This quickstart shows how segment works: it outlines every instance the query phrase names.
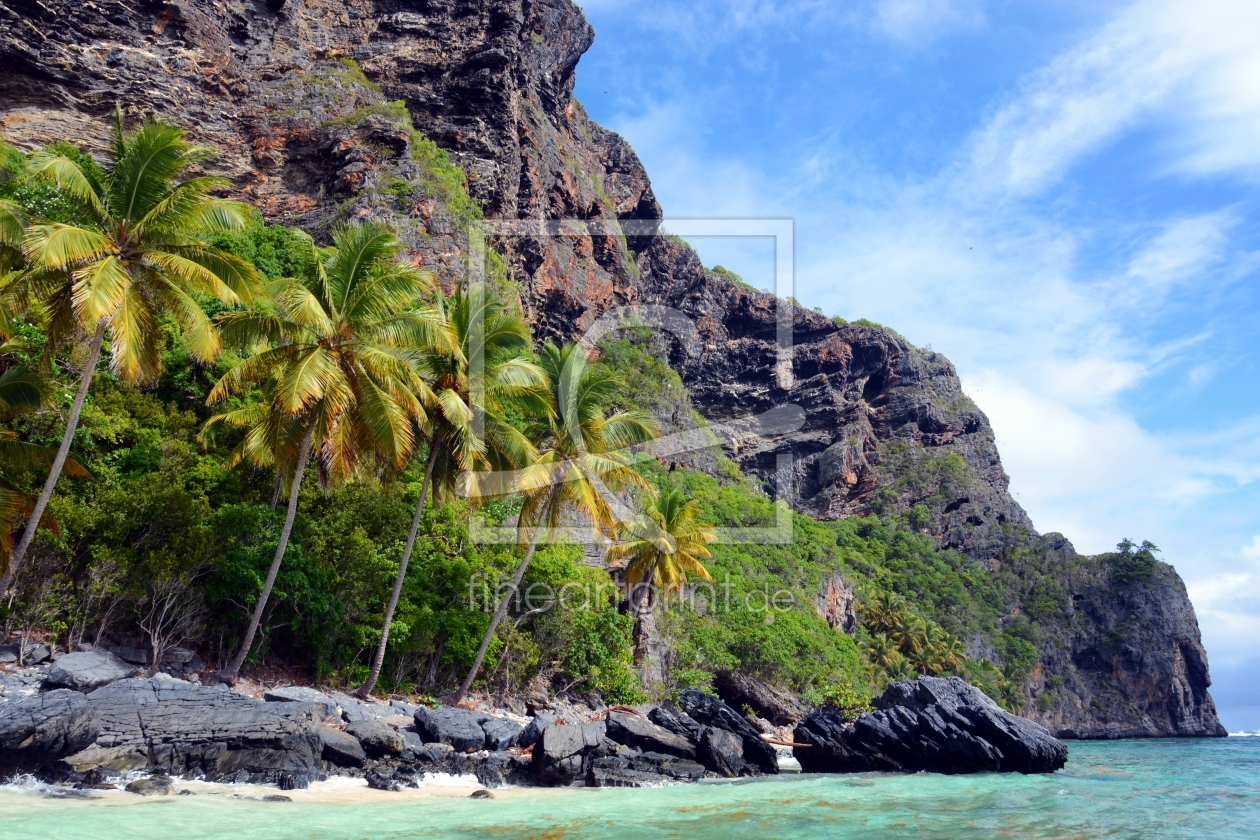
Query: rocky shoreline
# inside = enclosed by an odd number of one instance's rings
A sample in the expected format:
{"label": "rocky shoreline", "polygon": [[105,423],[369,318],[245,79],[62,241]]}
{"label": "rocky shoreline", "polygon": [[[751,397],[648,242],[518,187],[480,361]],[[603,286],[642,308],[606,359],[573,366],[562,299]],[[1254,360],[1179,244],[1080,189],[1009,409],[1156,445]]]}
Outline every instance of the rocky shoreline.
{"label": "rocky shoreline", "polygon": [[370,787],[391,792],[418,787],[425,778],[441,774],[475,778],[483,788],[548,786],[639,787],[776,774],[781,761],[793,755],[804,772],[1052,772],[1064,766],[1068,749],[1040,725],[1008,714],[962,680],[926,677],[893,684],[874,702],[875,710],[848,721],[840,711],[826,706],[797,719],[788,741],[782,728],[765,734],[757,724],[716,697],[688,688],[674,702],[652,707],[605,706],[596,699],[534,698],[524,715],[493,707],[427,707],[400,701],[364,702],[343,693],[296,686],[270,688],[257,698],[223,685],[208,686],[162,673],[149,677],[134,675],[134,668],[108,651],[86,651],[0,675],[0,779],[29,772],[47,783],[81,789],[113,789],[129,778],[126,790],[141,794],[170,794],[172,778],[302,789],[333,776],[362,777]]}

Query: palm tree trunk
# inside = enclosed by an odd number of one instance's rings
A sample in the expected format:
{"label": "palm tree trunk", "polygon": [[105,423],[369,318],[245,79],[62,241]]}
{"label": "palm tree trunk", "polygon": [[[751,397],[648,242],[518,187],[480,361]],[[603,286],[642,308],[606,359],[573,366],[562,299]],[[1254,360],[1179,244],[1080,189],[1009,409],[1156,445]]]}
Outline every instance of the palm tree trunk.
{"label": "palm tree trunk", "polygon": [[499,624],[506,613],[512,594],[519,590],[521,582],[535,551],[537,543],[545,527],[550,509],[560,485],[556,484],[552,486],[541,509],[539,523],[534,532],[525,555],[514,575],[511,586],[500,602],[486,631],[470,671],[457,691],[450,700],[450,705],[457,705],[466,694],[480,669],[492,638]]}
{"label": "palm tree trunk", "polygon": [[635,620],[634,631],[634,647],[632,654],[634,663],[642,666],[646,659],[648,643],[654,631],[654,612],[653,585],[656,563],[653,563],[640,583],[636,585],[632,591],[635,600],[634,609]]}
{"label": "palm tree trunk", "polygon": [[418,503],[401,560],[399,569],[384,618],[382,633],[373,661],[370,673],[364,684],[354,693],[359,697],[365,699],[369,696],[382,669],[392,621],[399,599],[420,524],[423,510],[437,457],[437,446],[433,443],[430,450]]}
{"label": "palm tree trunk", "polygon": [[297,508],[300,488],[310,450],[316,418],[312,417],[301,443],[290,490],[286,516],[275,555],[240,649],[228,667],[219,674],[220,679],[230,685],[234,684],[251,647],[276,578],[283,560],[294,522]]}
{"label": "palm tree trunk", "polygon": [[0,578],[0,596],[7,591],[33,539],[68,457],[89,387],[101,354],[107,322],[101,318],[92,342],[88,361],[85,366],[60,445],[41,493],[36,502],[21,539],[11,555],[11,571]]}

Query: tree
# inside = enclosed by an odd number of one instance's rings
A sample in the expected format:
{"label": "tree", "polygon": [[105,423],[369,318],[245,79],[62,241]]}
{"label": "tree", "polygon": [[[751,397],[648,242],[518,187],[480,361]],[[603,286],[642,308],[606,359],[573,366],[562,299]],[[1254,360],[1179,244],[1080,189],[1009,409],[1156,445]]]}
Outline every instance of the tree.
{"label": "tree", "polygon": [[[192,355],[203,362],[216,358],[220,348],[218,333],[197,299],[209,295],[230,306],[250,299],[258,278],[251,265],[204,243],[204,235],[241,228],[247,219],[245,205],[211,195],[229,183],[221,178],[202,176],[179,180],[187,168],[209,158],[213,150],[186,142],[182,130],[151,116],[129,133],[118,108],[110,152],[101,177],[66,155],[37,153],[28,164],[33,175],[51,178],[65,195],[80,205],[91,223],[83,226],[54,222],[30,225],[22,238],[27,267],[4,290],[25,305],[37,300],[45,311],[48,342],[45,355],[49,360],[60,342],[81,330],[90,336],[89,351],[59,448],[11,561],[16,570],[24,558],[67,460],[82,409],[108,330],[113,373],[128,383],[154,382],[160,373],[160,316],[166,312],[181,326],[183,341]],[[0,578],[0,592],[7,590],[11,575]]]}
{"label": "tree", "polygon": [[523,557],[486,630],[472,667],[451,701],[456,704],[465,696],[481,667],[492,638],[522,580],[544,529],[560,526],[563,511],[570,510],[602,533],[611,533],[616,525],[614,513],[604,493],[631,487],[646,489],[650,486],[632,467],[625,448],[651,439],[656,433],[655,424],[644,414],[625,410],[606,416],[605,407],[617,397],[621,381],[603,366],[589,364],[584,345],[572,344],[561,349],[549,343],[540,351],[540,363],[547,377],[549,412],[531,417],[525,435],[538,445],[539,455],[533,464],[513,476],[513,485],[524,497],[517,527],[522,536],[532,525],[532,534]]}
{"label": "tree", "polygon": [[219,322],[225,341],[258,351],[225,374],[208,395],[208,404],[263,384],[264,403],[218,422],[228,425],[250,425],[250,431],[234,453],[232,463],[245,459],[269,461],[283,470],[289,481],[288,507],[276,551],[238,652],[219,677],[234,684],[251,648],[292,533],[300,489],[309,457],[315,452],[321,482],[326,486],[378,468],[401,469],[410,458],[415,441],[414,425],[429,426],[424,406],[436,398],[416,370],[424,352],[456,350],[454,341],[438,307],[421,301],[435,290],[431,275],[398,262],[404,245],[386,225],[372,222],[335,229],[332,248],[313,249],[310,264],[303,276],[269,283],[269,307],[223,313]]}
{"label": "tree", "polygon": [[636,664],[644,661],[648,641],[652,633],[653,594],[656,589],[666,592],[681,590],[689,574],[706,580],[712,580],[701,559],[712,556],[706,545],[716,540],[716,530],[710,525],[700,522],[700,506],[677,488],[668,488],[654,498],[646,497],[641,514],[634,521],[620,525],[619,536],[624,541],[610,549],[609,559],[627,561],[625,577],[636,622],[635,627],[634,657]]}
{"label": "tree", "polygon": [[[545,414],[548,410],[545,396],[546,376],[529,358],[530,336],[528,325],[519,317],[507,311],[501,302],[479,289],[468,292],[458,291],[449,303],[446,316],[457,343],[448,350],[426,353],[420,367],[431,388],[429,447],[420,494],[383,621],[382,630],[368,677],[355,694],[368,698],[383,667],[392,621],[398,604],[428,495],[446,496],[452,493],[460,476],[473,469],[505,470],[524,466],[538,456],[529,439],[505,420],[505,411]],[[469,373],[473,365],[481,373],[479,382]],[[474,399],[474,384],[479,390]]]}

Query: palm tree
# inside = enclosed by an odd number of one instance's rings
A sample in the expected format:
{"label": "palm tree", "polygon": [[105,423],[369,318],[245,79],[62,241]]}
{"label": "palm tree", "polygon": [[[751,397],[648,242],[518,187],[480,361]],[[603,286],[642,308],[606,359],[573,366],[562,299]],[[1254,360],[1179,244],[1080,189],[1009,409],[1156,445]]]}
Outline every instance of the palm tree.
{"label": "palm tree", "polygon": [[[30,515],[36,501],[21,488],[6,478],[0,476],[0,573],[9,576],[12,571],[13,528]],[[21,412],[39,408],[43,395],[43,383],[25,368],[14,366],[0,374],[0,417],[9,417]],[[0,429],[0,468],[6,471],[49,466],[55,457],[56,449],[20,441],[15,432]],[[0,355],[11,352],[21,346],[0,323]],[[90,478],[91,474],[71,457],[65,461],[64,471],[71,476]],[[55,533],[59,532],[58,524],[51,514],[46,514],[41,524]],[[7,321],[5,309],[0,304],[0,321]]]}
{"label": "palm tree", "polygon": [[[197,299],[209,295],[230,306],[249,299],[258,277],[250,264],[204,243],[203,235],[243,228],[248,218],[244,204],[213,196],[210,192],[230,185],[224,179],[205,176],[179,180],[187,168],[208,158],[213,150],[186,142],[180,129],[150,116],[135,131],[125,131],[121,109],[115,113],[113,144],[100,182],[67,156],[36,154],[30,162],[31,173],[53,179],[64,193],[81,203],[93,222],[91,228],[57,223],[31,225],[24,234],[23,249],[28,266],[5,290],[25,304],[37,299],[46,311],[47,359],[62,340],[82,330],[91,336],[89,350],[61,443],[23,534],[11,557],[15,569],[21,564],[65,466],[82,409],[108,330],[113,371],[126,383],[149,382],[158,378],[160,363],[159,313],[168,312],[182,328],[183,340],[192,355],[203,362],[214,359],[220,350],[218,334]],[[11,577],[0,578],[0,593],[8,587]],[[0,222],[11,229],[13,220]]]}
{"label": "palm tree", "polygon": [[249,652],[287,548],[297,509],[300,488],[312,450],[316,453],[320,477],[325,486],[353,477],[368,462],[400,470],[410,457],[415,441],[413,425],[429,423],[423,404],[435,398],[415,368],[423,351],[452,350],[455,345],[438,307],[420,303],[433,289],[432,276],[397,261],[403,244],[387,226],[373,222],[335,229],[331,248],[314,249],[306,276],[276,281],[268,286],[273,309],[226,312],[219,318],[224,340],[258,351],[225,374],[207,397],[210,404],[263,383],[265,404],[217,421],[225,425],[250,425],[250,430],[232,458],[274,462],[289,476],[288,507],[276,552],[238,652],[219,678],[234,684]]}
{"label": "palm tree", "polygon": [[523,533],[530,524],[534,528],[524,556],[489,623],[469,673],[451,700],[457,704],[469,689],[483,663],[489,644],[526,572],[544,528],[559,526],[565,509],[590,520],[594,528],[607,535],[615,526],[615,517],[604,491],[634,487],[646,489],[650,486],[632,467],[624,448],[650,440],[656,433],[654,421],[638,412],[621,411],[606,417],[604,406],[614,401],[622,382],[603,366],[588,364],[585,346],[573,344],[560,349],[549,343],[540,351],[540,363],[548,379],[549,412],[533,417],[526,431],[527,438],[538,443],[540,453],[535,463],[520,472],[514,486],[524,497],[517,528]]}
{"label": "palm tree", "polygon": [[[446,496],[454,492],[459,476],[474,469],[510,469],[528,464],[538,456],[529,439],[504,419],[505,409],[546,414],[545,391],[547,380],[542,370],[530,360],[530,332],[527,324],[482,290],[458,291],[449,303],[446,315],[457,342],[453,349],[425,354],[421,369],[431,388],[429,447],[419,498],[385,615],[381,634],[368,677],[355,693],[362,698],[368,698],[382,669],[394,613],[397,607],[428,495]],[[480,370],[480,381],[470,373],[474,365]]]}
{"label": "palm tree", "polygon": [[891,591],[884,591],[865,603],[862,609],[868,625],[874,630],[884,632],[895,627],[908,606],[905,598]]}
{"label": "palm tree", "polygon": [[878,633],[871,636],[869,640],[863,641],[861,647],[869,662],[880,668],[888,667],[901,656],[897,644],[882,633]]}
{"label": "palm tree", "polygon": [[712,578],[700,559],[712,556],[706,545],[716,539],[716,529],[699,521],[700,507],[694,500],[688,500],[680,489],[669,488],[655,497],[646,499],[641,513],[634,521],[620,525],[619,536],[625,541],[613,547],[609,553],[610,560],[624,559],[628,561],[625,571],[625,580],[630,592],[635,619],[634,659],[637,664],[644,661],[648,641],[652,633],[653,591],[659,589],[665,592],[680,591],[690,574],[708,581]]}

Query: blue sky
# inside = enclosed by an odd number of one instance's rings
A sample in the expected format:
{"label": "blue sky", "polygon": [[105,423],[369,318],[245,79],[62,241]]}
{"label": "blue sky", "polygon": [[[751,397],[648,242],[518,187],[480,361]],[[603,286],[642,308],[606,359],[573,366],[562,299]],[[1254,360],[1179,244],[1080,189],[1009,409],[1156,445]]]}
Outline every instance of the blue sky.
{"label": "blue sky", "polygon": [[[625,135],[643,159],[667,217],[790,217],[796,221],[796,298],[829,314],[877,320],[954,360],[966,390],[992,419],[1013,492],[1042,532],[1061,531],[1086,553],[1105,551],[1123,537],[1156,542],[1188,583],[1211,658],[1215,696],[1228,729],[1260,729],[1260,318],[1260,3],[1217,0],[987,2],[983,0],[855,0],[851,2],[590,0],[582,5],[598,34],[578,69],[577,95],[596,121]],[[693,240],[707,264],[722,263],[759,286],[771,284],[771,255],[766,241]]]}

